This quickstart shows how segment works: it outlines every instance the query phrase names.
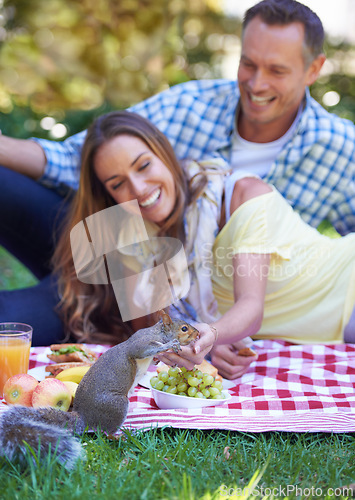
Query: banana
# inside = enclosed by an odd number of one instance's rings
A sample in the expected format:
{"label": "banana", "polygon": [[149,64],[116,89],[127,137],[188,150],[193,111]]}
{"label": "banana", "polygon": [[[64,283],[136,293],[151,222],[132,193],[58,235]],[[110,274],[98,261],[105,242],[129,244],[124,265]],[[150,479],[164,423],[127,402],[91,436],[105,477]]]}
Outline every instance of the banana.
{"label": "banana", "polygon": [[59,373],[56,377],[58,379],[62,381],[71,381],[76,383],[79,384],[82,379],[87,372],[90,368],[90,366],[85,366],[81,367],[74,367],[66,369]]}

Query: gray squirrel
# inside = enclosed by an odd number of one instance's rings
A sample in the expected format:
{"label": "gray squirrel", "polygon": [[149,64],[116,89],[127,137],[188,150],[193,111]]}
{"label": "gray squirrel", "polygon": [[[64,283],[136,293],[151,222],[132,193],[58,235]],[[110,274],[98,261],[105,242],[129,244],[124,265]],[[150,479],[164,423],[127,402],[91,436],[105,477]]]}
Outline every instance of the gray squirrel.
{"label": "gray squirrel", "polygon": [[73,467],[77,459],[84,456],[81,446],[74,433],[82,435],[86,429],[100,429],[109,433],[116,432],[126,419],[129,403],[129,397],[140,379],[146,372],[154,356],[171,348],[177,353],[182,345],[186,345],[199,337],[199,331],[183,320],[173,319],[161,310],[161,320],[153,326],[139,330],[127,340],[111,348],[99,357],[82,379],[75,394],[73,412],[66,412],[52,408],[35,408],[20,406],[14,406],[3,412],[0,418],[0,456],[5,456],[11,461],[16,459],[23,460],[28,445],[36,452],[40,452],[41,460],[55,449],[58,453],[58,461],[68,469]]}

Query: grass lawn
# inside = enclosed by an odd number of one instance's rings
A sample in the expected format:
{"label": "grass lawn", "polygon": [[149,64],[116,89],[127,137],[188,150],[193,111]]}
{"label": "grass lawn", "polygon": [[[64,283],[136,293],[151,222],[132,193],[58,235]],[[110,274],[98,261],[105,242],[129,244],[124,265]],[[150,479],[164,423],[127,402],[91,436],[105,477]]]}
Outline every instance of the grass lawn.
{"label": "grass lawn", "polygon": [[[29,457],[25,465],[12,464],[0,457],[0,500],[28,499],[39,500],[50,498],[70,500],[78,498],[163,500],[208,500],[230,498],[257,498],[292,499],[301,498],[340,499],[355,498],[355,491],[347,488],[355,483],[355,434],[305,434],[274,432],[259,434],[237,432],[185,430],[166,428],[134,433],[127,432],[117,440],[111,440],[101,435],[88,434],[81,437],[87,460],[78,462],[76,468],[69,472],[59,466],[54,458],[36,466]],[[0,290],[32,285],[37,281],[23,267],[0,248]],[[242,496],[242,489],[249,487],[250,495]]]}
{"label": "grass lawn", "polygon": [[[23,467],[0,459],[1,500],[54,498],[68,500],[85,498],[114,499],[179,499],[188,500],[199,499],[248,498],[248,495],[241,497],[241,489],[249,487],[253,494],[249,498],[352,498],[350,489],[342,494],[340,490],[355,481],[354,438],[350,435],[303,434],[283,433],[247,434],[238,432],[183,430],[166,428],[132,434],[128,432],[120,439],[113,441],[99,435],[88,435],[83,438],[87,459],[78,463],[77,467],[69,473],[51,459],[38,467],[30,461]],[[263,474],[253,482],[253,476],[258,469]],[[328,488],[333,488],[338,496],[328,495]],[[224,451],[229,446],[229,459]],[[269,496],[272,489],[275,496]]]}

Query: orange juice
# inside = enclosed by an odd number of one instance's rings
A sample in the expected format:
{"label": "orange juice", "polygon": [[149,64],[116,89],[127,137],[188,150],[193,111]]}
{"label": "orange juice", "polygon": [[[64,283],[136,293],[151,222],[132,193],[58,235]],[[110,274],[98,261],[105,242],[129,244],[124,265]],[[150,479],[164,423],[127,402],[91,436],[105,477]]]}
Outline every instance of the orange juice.
{"label": "orange juice", "polygon": [[7,328],[2,328],[2,326],[6,324],[0,324],[0,399],[3,395],[3,387],[8,378],[19,373],[27,373],[29,366],[29,358],[31,342],[32,328],[30,332],[19,331],[18,329],[11,330]]}

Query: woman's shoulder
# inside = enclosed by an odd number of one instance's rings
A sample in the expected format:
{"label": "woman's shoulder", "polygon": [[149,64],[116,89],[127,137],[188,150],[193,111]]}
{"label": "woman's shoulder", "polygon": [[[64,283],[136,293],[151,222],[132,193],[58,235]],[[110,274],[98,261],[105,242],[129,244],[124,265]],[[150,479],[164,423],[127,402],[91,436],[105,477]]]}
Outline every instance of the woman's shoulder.
{"label": "woman's shoulder", "polygon": [[252,199],[271,192],[273,191],[270,185],[266,184],[263,180],[255,177],[243,177],[235,183],[231,199],[230,208],[230,215],[241,206],[245,203]]}

